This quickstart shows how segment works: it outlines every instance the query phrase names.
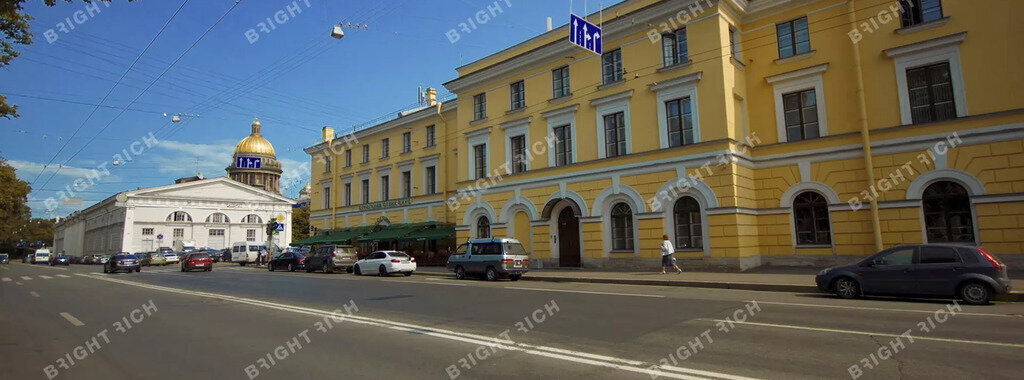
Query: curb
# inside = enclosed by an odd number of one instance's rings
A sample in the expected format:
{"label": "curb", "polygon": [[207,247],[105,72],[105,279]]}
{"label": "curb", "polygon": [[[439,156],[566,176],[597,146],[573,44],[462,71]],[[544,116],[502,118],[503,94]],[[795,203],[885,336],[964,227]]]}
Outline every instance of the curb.
{"label": "curb", "polygon": [[[667,286],[724,289],[760,291],[807,293],[822,293],[816,286],[793,284],[778,284],[735,282],[693,281],[674,281],[627,279],[614,279],[579,277],[550,277],[530,275],[521,277],[521,281],[560,282],[596,283],[659,286]],[[997,295],[993,297],[993,301],[1012,302],[1024,302],[1024,292],[1013,292],[1009,294]],[[415,275],[422,275],[440,277],[450,277],[454,278],[454,274],[447,273],[425,272],[418,271]]]}

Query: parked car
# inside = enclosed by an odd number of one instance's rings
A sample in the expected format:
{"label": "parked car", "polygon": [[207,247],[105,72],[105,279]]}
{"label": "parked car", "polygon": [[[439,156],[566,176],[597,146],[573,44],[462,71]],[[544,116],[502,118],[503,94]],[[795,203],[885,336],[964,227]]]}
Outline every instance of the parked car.
{"label": "parked car", "polygon": [[93,262],[96,264],[107,264],[110,259],[113,255],[97,255]]}
{"label": "parked car", "polygon": [[348,245],[325,245],[318,248],[315,253],[307,257],[305,268],[307,272],[311,272],[315,270],[319,270],[325,273],[333,273],[336,269],[341,269],[351,273],[357,260],[356,254],[354,248]]}
{"label": "parked car", "polygon": [[26,254],[22,259],[22,263],[32,263],[34,260],[34,255],[32,254]]}
{"label": "parked car", "polygon": [[454,272],[457,279],[464,279],[469,275],[482,275],[486,280],[493,281],[507,276],[512,281],[518,281],[529,269],[529,254],[518,240],[507,238],[488,238],[486,239],[474,239],[460,245],[448,259],[446,267]]}
{"label": "parked car", "polygon": [[149,266],[164,266],[168,264],[164,253],[156,252],[148,252],[149,260]]}
{"label": "parked car", "polygon": [[185,255],[184,255],[181,261],[181,271],[185,272],[197,269],[204,271],[212,271],[213,264],[209,255],[205,252],[191,252]]}
{"label": "parked car", "polygon": [[147,266],[151,265],[151,260],[149,252],[140,252],[134,254],[140,261],[140,266]]}
{"label": "parked car", "polygon": [[219,260],[223,262],[231,262],[231,248],[226,248],[221,250],[220,250],[217,255],[218,257],[219,255]]}
{"label": "parked car", "polygon": [[287,268],[288,271],[294,271],[297,269],[305,268],[307,258],[298,253],[285,251],[279,254],[271,259],[268,265],[268,270],[273,271],[278,268]]}
{"label": "parked car", "polygon": [[49,249],[38,249],[34,254],[32,263],[37,263],[35,264],[44,263],[49,263],[52,254]]}
{"label": "parked car", "polygon": [[91,265],[94,263],[95,257],[94,255],[84,255],[82,258],[81,263],[84,265]]}
{"label": "parked car", "polygon": [[179,255],[182,255],[179,253],[173,252],[169,252],[167,253],[163,253],[163,255],[166,261],[166,264],[174,264],[178,263],[182,260],[181,259]]}
{"label": "parked car", "polygon": [[123,252],[108,258],[104,265],[103,269],[104,273],[114,273],[118,271],[134,272],[140,272],[141,269],[139,259],[135,256],[126,252]]}
{"label": "parked car", "polygon": [[376,273],[381,276],[387,276],[393,273],[401,273],[407,276],[411,276],[416,269],[416,263],[415,259],[400,251],[377,251],[368,255],[363,259],[356,261],[353,270],[354,274],[361,275],[364,273]]}
{"label": "parked car", "polygon": [[69,256],[69,263],[72,264],[82,264],[82,257],[78,256],[75,256],[71,255],[73,256]]}
{"label": "parked car", "polygon": [[67,255],[61,254],[57,254],[59,255],[54,255],[52,259],[48,262],[50,266],[62,265],[66,266],[69,265],[69,258]]}
{"label": "parked car", "polygon": [[249,263],[254,263],[257,261],[259,254],[265,247],[253,242],[237,242],[232,245],[231,254],[231,262],[235,262],[243,266]]}
{"label": "parked car", "polygon": [[855,298],[865,295],[885,295],[939,297],[956,297],[969,304],[987,304],[994,294],[1003,294],[1011,292],[1011,284],[1007,274],[1007,266],[981,248],[949,244],[921,244],[896,246],[879,252],[856,264],[822,270],[816,277],[817,286],[822,291],[835,293],[842,298]]}
{"label": "parked car", "polygon": [[0,253],[0,263],[4,264],[8,264],[9,262],[9,255],[5,253]]}
{"label": "parked car", "polygon": [[199,252],[206,253],[209,257],[211,260],[211,262],[218,262],[222,259],[221,250],[207,248],[197,251]]}

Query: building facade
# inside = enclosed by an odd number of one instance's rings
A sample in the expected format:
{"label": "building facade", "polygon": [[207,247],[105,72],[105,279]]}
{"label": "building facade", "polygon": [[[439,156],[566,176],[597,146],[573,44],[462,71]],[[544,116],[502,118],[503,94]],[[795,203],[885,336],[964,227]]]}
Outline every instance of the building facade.
{"label": "building facade", "polygon": [[[979,245],[1009,261],[1020,260],[1024,245],[1024,199],[1024,103],[1015,84],[1024,82],[1014,64],[1023,54],[1006,35],[1020,35],[1024,28],[1000,16],[1020,13],[1024,4],[1008,0],[993,1],[980,9],[965,2],[912,0],[904,2],[878,0],[694,1],[628,0],[603,10],[602,37],[604,54],[598,56],[568,43],[566,25],[456,69],[459,77],[444,85],[458,97],[431,114],[354,134],[360,145],[376,146],[401,140],[407,124],[413,133],[432,123],[438,140],[445,142],[437,157],[443,170],[436,195],[396,193],[399,201],[382,194],[380,186],[432,154],[422,148],[339,172],[314,162],[313,215],[325,226],[372,225],[374,214],[414,222],[444,219],[456,224],[456,241],[488,236],[512,236],[525,243],[539,266],[640,268],[658,266],[662,236],[668,235],[686,266],[743,269],[764,265],[820,265],[849,261],[898,244],[946,242]],[[332,198],[340,186],[358,193],[369,179],[368,198]],[[339,156],[326,142],[306,152],[324,152],[336,162]],[[418,164],[410,173],[419,176],[424,166]]]}
{"label": "building facade", "polygon": [[226,168],[229,178],[242,183],[281,195],[280,181],[282,166],[276,159],[276,155],[273,147],[261,134],[261,123],[255,119],[251,125],[251,134],[240,141],[236,146],[233,156],[232,164]]}

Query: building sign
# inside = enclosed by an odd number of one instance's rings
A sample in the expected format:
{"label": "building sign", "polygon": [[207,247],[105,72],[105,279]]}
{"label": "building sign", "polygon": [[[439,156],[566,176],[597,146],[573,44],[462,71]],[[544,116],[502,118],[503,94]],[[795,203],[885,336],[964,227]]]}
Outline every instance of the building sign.
{"label": "building sign", "polygon": [[251,157],[237,156],[236,161],[235,167],[243,169],[261,169],[261,158],[257,157]]}
{"label": "building sign", "polygon": [[586,49],[598,55],[602,54],[601,33],[601,29],[595,25],[590,23],[584,19],[573,14],[570,14],[570,42],[576,45]]}
{"label": "building sign", "polygon": [[409,199],[402,199],[398,200],[394,200],[372,203],[364,204],[359,206],[359,209],[364,211],[367,210],[384,209],[397,207],[401,206],[410,205],[412,201]]}

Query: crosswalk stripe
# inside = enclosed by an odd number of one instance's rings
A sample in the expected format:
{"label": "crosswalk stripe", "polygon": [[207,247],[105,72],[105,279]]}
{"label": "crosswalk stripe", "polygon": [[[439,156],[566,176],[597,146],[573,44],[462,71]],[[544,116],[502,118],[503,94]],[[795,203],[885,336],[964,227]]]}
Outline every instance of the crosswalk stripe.
{"label": "crosswalk stripe", "polygon": [[44,275],[39,275],[40,278],[45,279],[52,279],[52,277]]}
{"label": "crosswalk stripe", "polygon": [[24,280],[32,280],[32,278],[28,276],[22,276],[20,277]]}
{"label": "crosswalk stripe", "polygon": [[62,274],[58,274],[57,276],[59,277],[66,278],[70,278],[70,276]]}
{"label": "crosswalk stripe", "polygon": [[7,277],[3,277],[2,280],[4,282],[11,282],[12,280],[11,278]]}

